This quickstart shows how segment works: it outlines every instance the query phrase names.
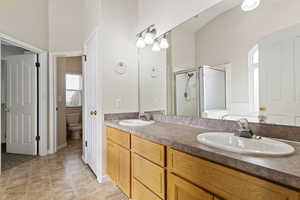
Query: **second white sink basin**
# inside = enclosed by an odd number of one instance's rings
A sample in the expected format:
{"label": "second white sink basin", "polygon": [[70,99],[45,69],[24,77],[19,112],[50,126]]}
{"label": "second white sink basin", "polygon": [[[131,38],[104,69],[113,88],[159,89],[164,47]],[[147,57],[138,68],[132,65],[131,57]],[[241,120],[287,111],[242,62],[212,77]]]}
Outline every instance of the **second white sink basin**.
{"label": "second white sink basin", "polygon": [[129,120],[123,120],[119,122],[120,125],[127,126],[145,126],[150,125],[155,123],[155,121],[148,121],[137,119],[131,119]]}
{"label": "second white sink basin", "polygon": [[206,145],[212,147],[232,152],[243,154],[255,155],[274,156],[283,156],[293,154],[295,150],[294,147],[282,142],[275,140],[266,138],[258,139],[251,139],[239,137],[234,135],[234,133],[216,132],[208,132],[210,133],[205,133],[197,135],[197,140],[201,143]]}

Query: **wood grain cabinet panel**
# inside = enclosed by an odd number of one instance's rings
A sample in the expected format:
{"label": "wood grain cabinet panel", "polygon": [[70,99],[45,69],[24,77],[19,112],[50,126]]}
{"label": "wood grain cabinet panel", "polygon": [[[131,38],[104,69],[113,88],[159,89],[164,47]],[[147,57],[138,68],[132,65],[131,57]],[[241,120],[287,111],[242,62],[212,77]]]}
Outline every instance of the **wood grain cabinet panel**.
{"label": "wood grain cabinet panel", "polygon": [[110,127],[106,127],[106,130],[107,138],[113,142],[128,149],[130,149],[130,134],[126,132]]}
{"label": "wood grain cabinet panel", "polygon": [[131,179],[130,169],[131,157],[130,151],[125,148],[118,145],[110,141],[107,141],[107,170],[108,176],[112,179],[114,183],[118,185],[123,192],[129,197],[130,197],[131,193],[130,179]]}
{"label": "wood grain cabinet panel", "polygon": [[118,174],[119,162],[118,145],[113,143],[114,142],[107,141],[107,172],[109,177],[116,183],[118,182]]}
{"label": "wood grain cabinet panel", "polygon": [[132,200],[161,200],[160,198],[148,189],[142,184],[134,178],[133,177],[132,186]]}
{"label": "wood grain cabinet panel", "polygon": [[281,186],[232,169],[189,155],[169,148],[168,155],[168,169],[173,173],[187,180],[212,193],[225,199],[254,200],[299,200],[299,193],[290,189]]}
{"label": "wood grain cabinet panel", "polygon": [[118,180],[118,184],[121,189],[126,195],[130,197],[131,190],[130,186],[131,178],[130,170],[131,172],[130,165],[131,162],[130,157],[130,151],[120,146],[119,147],[119,172],[118,176],[119,176]]}
{"label": "wood grain cabinet panel", "polygon": [[131,148],[133,152],[134,152],[163,167],[165,166],[165,146],[155,143],[149,141],[136,136],[132,136]]}
{"label": "wood grain cabinet panel", "polygon": [[132,171],[133,177],[137,179],[140,182],[160,197],[160,198],[165,199],[165,170],[157,165],[145,159],[134,153],[132,153]]}
{"label": "wood grain cabinet panel", "polygon": [[191,184],[176,176],[172,174],[168,174],[168,184],[167,199],[170,200],[212,200],[214,199],[213,195]]}

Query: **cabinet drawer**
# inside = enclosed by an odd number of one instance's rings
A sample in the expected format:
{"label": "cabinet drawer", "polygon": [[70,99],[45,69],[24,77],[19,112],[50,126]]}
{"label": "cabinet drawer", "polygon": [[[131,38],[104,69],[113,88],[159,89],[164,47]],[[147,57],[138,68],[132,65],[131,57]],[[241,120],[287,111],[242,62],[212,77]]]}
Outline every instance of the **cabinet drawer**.
{"label": "cabinet drawer", "polygon": [[162,200],[159,197],[149,190],[142,184],[140,182],[133,178],[132,185],[132,199],[135,200]]}
{"label": "cabinet drawer", "polygon": [[135,178],[148,188],[153,192],[163,199],[165,198],[165,172],[164,168],[160,167],[157,165],[141,157],[134,153],[132,153],[132,173],[134,178]]}
{"label": "cabinet drawer", "polygon": [[120,145],[128,149],[130,148],[130,134],[126,132],[113,128],[109,127],[106,128],[107,138],[115,143]]}
{"label": "cabinet drawer", "polygon": [[131,148],[134,152],[163,167],[165,166],[165,147],[162,145],[151,142],[135,136],[132,136],[132,139]]}
{"label": "cabinet drawer", "polygon": [[212,195],[205,191],[197,187],[178,177],[172,174],[168,174],[168,187],[167,196],[168,200],[213,200],[213,195]]}
{"label": "cabinet drawer", "polygon": [[277,200],[294,200],[299,199],[299,193],[284,187],[272,183],[255,177],[205,160],[180,152],[173,149],[169,149],[168,154],[168,169],[172,172],[211,192],[216,195],[226,199],[259,200],[264,200],[268,199]]}

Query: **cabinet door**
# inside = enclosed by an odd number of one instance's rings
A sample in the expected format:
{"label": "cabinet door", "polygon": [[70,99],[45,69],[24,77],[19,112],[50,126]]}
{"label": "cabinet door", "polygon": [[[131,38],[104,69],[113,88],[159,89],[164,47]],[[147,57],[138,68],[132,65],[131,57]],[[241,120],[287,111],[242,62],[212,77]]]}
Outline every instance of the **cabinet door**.
{"label": "cabinet door", "polygon": [[172,174],[168,174],[168,190],[167,192],[168,200],[213,200],[213,196],[205,191],[191,184],[176,176]]}
{"label": "cabinet door", "polygon": [[107,141],[107,172],[109,177],[117,184],[118,180],[119,160],[119,153],[118,146],[115,144],[109,141]]}
{"label": "cabinet door", "polygon": [[119,175],[118,181],[118,185],[127,196],[130,197],[130,159],[130,151],[120,146],[119,147],[119,171],[118,175]]}

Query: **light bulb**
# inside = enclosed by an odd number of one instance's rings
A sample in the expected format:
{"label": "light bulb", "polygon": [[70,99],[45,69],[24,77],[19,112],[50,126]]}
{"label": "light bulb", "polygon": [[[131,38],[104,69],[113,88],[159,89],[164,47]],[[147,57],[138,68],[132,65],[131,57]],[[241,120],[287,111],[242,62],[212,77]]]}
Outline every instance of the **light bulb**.
{"label": "light bulb", "polygon": [[161,49],[165,49],[169,48],[169,44],[167,39],[166,38],[162,38],[160,42],[160,47]]}
{"label": "light bulb", "polygon": [[153,51],[157,52],[161,50],[160,45],[158,41],[155,41],[153,45],[152,50]]}
{"label": "light bulb", "polygon": [[244,0],[244,1],[241,6],[241,9],[246,12],[249,11],[251,11],[257,8],[260,4],[260,0]]}
{"label": "light bulb", "polygon": [[154,36],[151,32],[147,32],[146,34],[145,32],[145,36],[144,40],[147,45],[149,45],[153,44],[154,40]]}
{"label": "light bulb", "polygon": [[136,43],[136,47],[139,48],[144,48],[146,45],[144,40],[142,36],[139,36],[139,37]]}

